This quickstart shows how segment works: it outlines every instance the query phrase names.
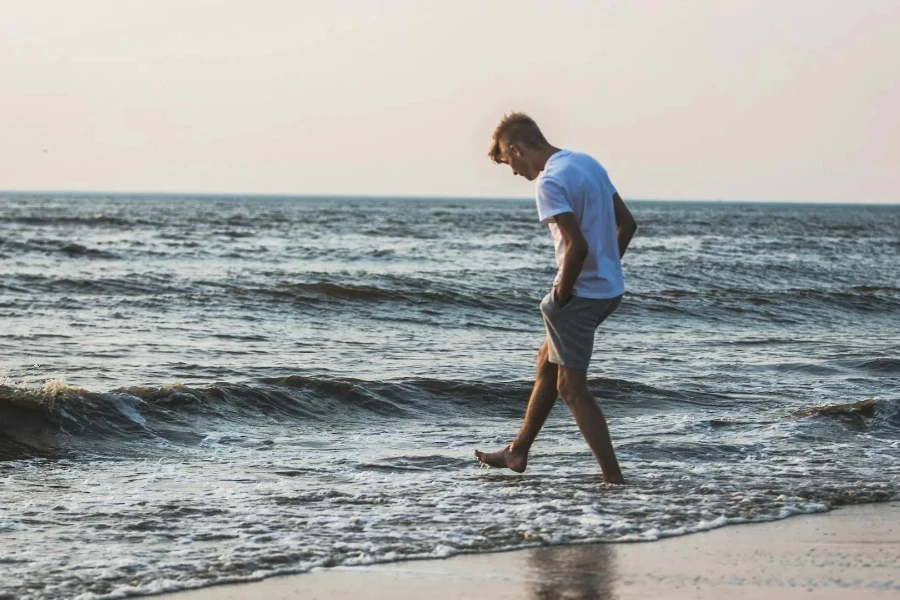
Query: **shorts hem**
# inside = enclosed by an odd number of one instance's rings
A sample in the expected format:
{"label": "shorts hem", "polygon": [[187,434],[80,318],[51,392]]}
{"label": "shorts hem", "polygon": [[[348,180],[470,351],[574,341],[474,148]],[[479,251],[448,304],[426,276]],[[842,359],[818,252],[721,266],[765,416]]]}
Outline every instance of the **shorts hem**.
{"label": "shorts hem", "polygon": [[587,370],[589,366],[589,363],[584,366],[570,364],[572,363],[567,364],[561,361],[558,362],[548,357],[548,362],[555,365],[560,366],[571,369]]}

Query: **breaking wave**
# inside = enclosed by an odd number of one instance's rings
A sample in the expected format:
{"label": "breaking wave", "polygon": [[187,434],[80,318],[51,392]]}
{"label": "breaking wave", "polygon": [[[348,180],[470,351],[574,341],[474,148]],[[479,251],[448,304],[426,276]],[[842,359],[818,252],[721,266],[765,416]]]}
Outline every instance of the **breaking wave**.
{"label": "breaking wave", "polygon": [[[157,387],[131,386],[98,393],[57,379],[40,386],[8,383],[0,384],[0,459],[19,459],[31,454],[41,456],[75,451],[83,446],[77,441],[162,439],[176,444],[193,445],[202,439],[196,424],[204,420],[236,422],[251,426],[257,419],[269,418],[326,424],[370,423],[373,419],[466,418],[521,417],[531,390],[531,381],[469,382],[418,378],[392,381],[371,381],[294,375],[260,379],[245,383],[216,383],[202,388],[176,384]],[[726,395],[667,389],[623,380],[596,378],[588,380],[592,392],[612,411],[636,414],[730,406],[734,400]],[[815,407],[789,413],[794,417],[829,416],[882,417],[878,422],[900,427],[900,413],[897,402],[870,400],[846,405]],[[709,421],[709,427],[728,426],[727,422]],[[778,410],[762,406],[759,410]]]}

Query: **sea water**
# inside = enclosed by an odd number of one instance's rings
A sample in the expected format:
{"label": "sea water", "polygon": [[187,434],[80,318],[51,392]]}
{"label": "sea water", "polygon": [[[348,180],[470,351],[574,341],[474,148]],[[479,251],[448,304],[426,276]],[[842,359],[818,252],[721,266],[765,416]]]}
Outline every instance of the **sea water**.
{"label": "sea water", "polygon": [[[607,486],[565,406],[558,403],[537,441],[526,474],[477,467],[472,450],[496,450],[511,441],[525,412],[537,350],[545,336],[538,305],[556,273],[551,239],[530,201],[402,199],[62,195],[6,193],[0,200],[0,594],[13,598],[115,598],[330,567],[555,544],[651,540],[736,523],[771,520],[845,504],[897,499],[900,490],[900,206],[630,202],[640,229],[624,260],[629,293],[598,333],[588,383],[607,416],[628,486]],[[818,408],[856,403],[834,412]]]}

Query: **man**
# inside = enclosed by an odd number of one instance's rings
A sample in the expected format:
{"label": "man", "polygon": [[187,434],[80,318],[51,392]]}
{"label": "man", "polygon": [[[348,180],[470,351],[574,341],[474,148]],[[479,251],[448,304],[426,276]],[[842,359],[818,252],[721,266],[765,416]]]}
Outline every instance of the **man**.
{"label": "man", "polygon": [[549,144],[533,119],[522,113],[513,113],[505,116],[495,130],[489,155],[495,163],[509,164],[514,174],[536,182],[536,201],[540,222],[548,224],[554,241],[558,270],[552,291],[542,300],[541,307],[547,338],[538,352],[535,383],[521,428],[513,441],[505,448],[492,453],[474,452],[483,464],[523,472],[527,465],[528,452],[558,396],[562,398],[571,411],[579,428],[601,467],[605,483],[624,483],[603,414],[587,387],[587,370],[592,353],[595,330],[618,306],[625,291],[621,260],[638,226],[600,164],[588,155],[560,149]]}

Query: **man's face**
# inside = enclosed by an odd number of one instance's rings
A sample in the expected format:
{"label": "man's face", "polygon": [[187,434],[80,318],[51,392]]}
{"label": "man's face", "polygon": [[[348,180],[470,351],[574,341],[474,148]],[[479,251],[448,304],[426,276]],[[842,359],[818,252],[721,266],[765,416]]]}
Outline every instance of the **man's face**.
{"label": "man's face", "polygon": [[528,158],[529,154],[527,148],[521,148],[515,144],[507,146],[505,143],[501,142],[500,146],[501,154],[501,158],[505,164],[509,165],[512,170],[514,175],[520,175],[531,181],[535,180],[539,173],[536,169],[532,167],[530,160]]}

